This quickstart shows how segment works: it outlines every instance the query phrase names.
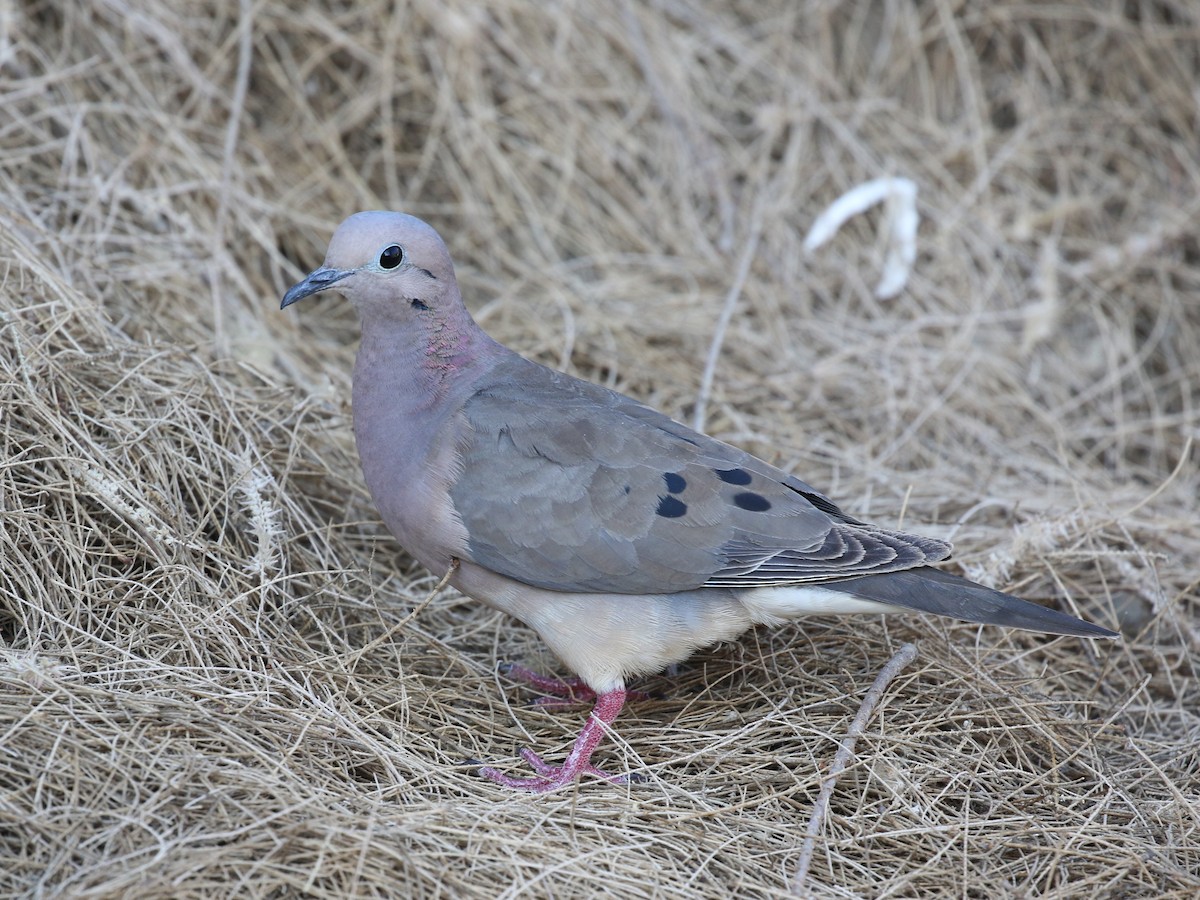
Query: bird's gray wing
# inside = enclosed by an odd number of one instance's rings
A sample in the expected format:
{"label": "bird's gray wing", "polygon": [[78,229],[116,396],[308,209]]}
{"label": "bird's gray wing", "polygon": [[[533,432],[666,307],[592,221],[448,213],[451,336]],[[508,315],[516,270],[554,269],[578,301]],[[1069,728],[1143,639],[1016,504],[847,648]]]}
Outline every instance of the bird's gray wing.
{"label": "bird's gray wing", "polygon": [[800,584],[901,570],[949,555],[949,545],[936,540],[877,529],[854,520],[809,485],[740,450],[696,432],[620,394],[548,369],[514,355],[498,363],[463,406],[460,467],[451,489],[452,502],[468,533],[468,554],[474,562],[519,581],[552,590],[633,594],[670,593],[704,586],[749,587]]}

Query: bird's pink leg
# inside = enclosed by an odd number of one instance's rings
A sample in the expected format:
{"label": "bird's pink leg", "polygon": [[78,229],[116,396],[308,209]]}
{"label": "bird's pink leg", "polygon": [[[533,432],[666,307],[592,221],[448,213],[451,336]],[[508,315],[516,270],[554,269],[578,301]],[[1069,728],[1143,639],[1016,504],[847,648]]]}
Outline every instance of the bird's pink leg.
{"label": "bird's pink leg", "polygon": [[[543,675],[525,667],[514,663],[505,663],[500,670],[515,680],[523,682],[550,696],[538,697],[533,704],[543,708],[555,708],[564,707],[596,699],[597,695],[582,679],[575,677],[564,679]],[[626,699],[631,701],[653,699],[652,695],[646,692],[634,690],[626,692]]]}
{"label": "bird's pink leg", "polygon": [[531,750],[523,749],[521,755],[537,773],[535,777],[526,778],[509,776],[492,767],[482,767],[479,771],[481,775],[506,787],[538,793],[553,791],[574,782],[581,774],[588,773],[617,784],[627,782],[629,777],[608,775],[590,764],[590,757],[603,738],[605,732],[618,715],[626,700],[626,691],[622,688],[597,695],[596,704],[563,765],[553,766],[546,763]]}
{"label": "bird's pink leg", "polygon": [[515,680],[523,682],[546,694],[573,702],[579,702],[594,699],[598,695],[579,678],[561,679],[544,675],[514,663],[508,663],[503,666],[502,671]]}

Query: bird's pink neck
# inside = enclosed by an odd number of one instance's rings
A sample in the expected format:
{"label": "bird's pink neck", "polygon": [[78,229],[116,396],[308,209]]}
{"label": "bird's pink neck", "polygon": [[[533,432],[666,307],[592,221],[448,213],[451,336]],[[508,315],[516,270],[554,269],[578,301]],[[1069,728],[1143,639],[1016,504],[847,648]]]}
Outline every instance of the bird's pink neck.
{"label": "bird's pink neck", "polygon": [[413,410],[437,407],[464,390],[469,391],[479,372],[481,362],[496,345],[464,311],[450,318],[430,316],[426,317],[384,318],[364,324],[355,370],[355,395],[367,393],[395,409]]}
{"label": "bird's pink neck", "polygon": [[443,386],[455,380],[462,372],[471,368],[479,359],[481,348],[479,338],[486,337],[468,317],[466,321],[449,321],[439,318],[432,321],[419,323],[424,332],[422,368],[433,386]]}

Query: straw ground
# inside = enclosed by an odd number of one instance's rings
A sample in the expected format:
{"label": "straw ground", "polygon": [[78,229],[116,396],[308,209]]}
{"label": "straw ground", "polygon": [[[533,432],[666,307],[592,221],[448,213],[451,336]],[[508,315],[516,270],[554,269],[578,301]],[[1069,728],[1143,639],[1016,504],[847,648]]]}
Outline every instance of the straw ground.
{"label": "straw ground", "polygon": [[[1200,891],[1200,614],[1197,602],[1200,402],[1199,21],[1191,3],[950,3],[417,2],[333,4],[105,2],[9,4],[0,16],[0,893],[23,896],[759,897],[788,893],[823,777],[877,673],[903,643],[917,641],[920,655],[883,691],[816,834],[803,893],[827,897],[1194,896]],[[1120,644],[1059,640],[912,617],[830,620],[745,635],[643,685],[661,697],[629,708],[600,762],[648,776],[628,789],[591,781],[550,797],[515,796],[471,775],[465,757],[516,767],[519,745],[564,753],[584,713],[531,706],[532,693],[497,673],[499,659],[561,672],[528,630],[450,591],[423,603],[437,577],[414,566],[381,528],[360,481],[349,429],[348,375],[357,333],[351,309],[331,294],[281,316],[281,291],[320,260],[332,228],[350,211],[384,206],[422,215],[447,235],[470,306],[492,334],[542,361],[625,390],[685,420],[693,416],[704,360],[744,251],[757,238],[704,408],[708,430],[801,474],[861,517],[954,539],[958,571],[1123,630]],[[888,302],[873,298],[882,253],[879,214],[860,217],[812,257],[800,247],[811,219],[846,188],[883,174],[910,177],[920,188],[919,254],[907,290]]]}

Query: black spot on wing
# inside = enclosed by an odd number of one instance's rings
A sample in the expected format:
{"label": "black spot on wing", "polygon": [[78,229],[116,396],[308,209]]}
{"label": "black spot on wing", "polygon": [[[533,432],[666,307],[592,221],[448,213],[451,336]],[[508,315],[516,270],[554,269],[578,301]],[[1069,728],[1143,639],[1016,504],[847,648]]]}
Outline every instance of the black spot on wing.
{"label": "black spot on wing", "polygon": [[668,491],[672,494],[678,494],[683,492],[687,485],[686,479],[681,475],[677,473],[664,473],[663,476]]}
{"label": "black spot on wing", "polygon": [[734,468],[726,470],[714,469],[715,474],[725,483],[742,486],[749,484],[752,479],[751,474],[743,469],[739,468]]}
{"label": "black spot on wing", "polygon": [[770,509],[772,505],[770,501],[765,497],[759,494],[747,491],[738,493],[732,498],[735,505],[744,510],[752,512],[764,512]]}
{"label": "black spot on wing", "polygon": [[673,496],[667,496],[660,499],[656,512],[657,515],[666,518],[678,518],[684,516],[687,511],[687,505]]}

